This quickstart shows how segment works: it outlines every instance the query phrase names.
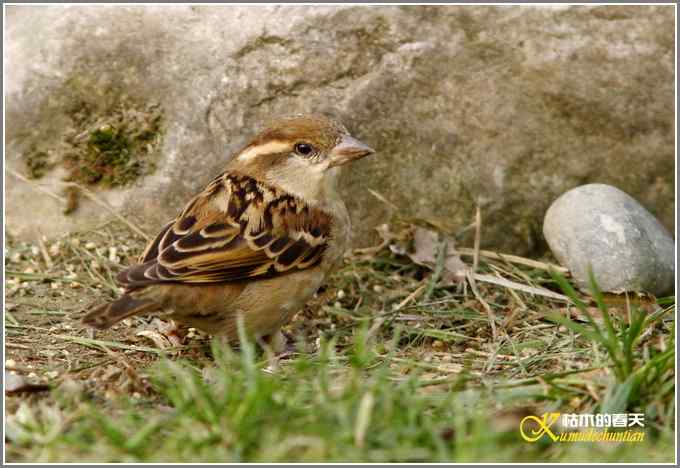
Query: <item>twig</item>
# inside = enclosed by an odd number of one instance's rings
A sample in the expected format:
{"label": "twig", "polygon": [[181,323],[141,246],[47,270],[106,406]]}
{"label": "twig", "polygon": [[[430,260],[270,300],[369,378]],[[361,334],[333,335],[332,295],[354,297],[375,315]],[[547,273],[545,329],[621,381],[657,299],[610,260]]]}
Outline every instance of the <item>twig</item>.
{"label": "twig", "polygon": [[92,201],[96,204],[102,207],[108,211],[119,220],[125,224],[136,233],[148,241],[152,238],[135,224],[123,216],[107,203],[100,199],[92,192],[81,185],[73,182],[61,182],[59,183],[67,187],[73,187],[77,188]]}
{"label": "twig", "polygon": [[63,203],[66,203],[66,199],[46,189],[42,186],[28,179],[19,173],[14,170],[10,168],[6,168],[6,171],[12,175],[16,178],[24,182],[30,186],[35,190],[43,193]]}
{"label": "twig", "polygon": [[472,271],[476,273],[479,261],[480,246],[481,240],[481,221],[482,223],[481,214],[481,210],[479,205],[476,206],[475,223],[475,236],[474,243],[473,262]]}
{"label": "twig", "polygon": [[6,348],[13,348],[27,350],[32,350],[34,349],[28,346],[15,343],[7,342],[5,345]]}
{"label": "twig", "polygon": [[424,290],[427,285],[428,284],[423,284],[420,286],[410,294],[401,302],[398,304],[394,310],[395,312],[400,310],[404,307],[410,302],[419,296],[422,291]]}
{"label": "twig", "polygon": [[108,341],[99,340],[75,336],[57,334],[53,336],[61,339],[83,345],[83,346],[92,347],[106,351],[106,347],[117,348],[133,351],[150,353],[160,355],[167,354],[163,351],[158,349],[142,346],[125,345],[125,344]]}
{"label": "twig", "polygon": [[[514,263],[548,271],[553,270],[563,273],[569,273],[568,269],[560,266],[545,262],[542,262],[513,255],[499,253],[487,250],[479,250],[480,257],[490,258],[491,259],[504,260],[510,263]],[[460,255],[469,256],[474,256],[476,250],[462,247],[457,249]]]}
{"label": "twig", "polygon": [[353,254],[358,255],[362,255],[366,254],[370,255],[374,255],[379,252],[389,244],[388,240],[383,239],[378,245],[370,247],[361,248],[357,248],[352,251]]}
{"label": "twig", "polygon": [[497,337],[497,333],[495,323],[495,315],[492,309],[486,301],[482,297],[478,291],[476,286],[475,277],[477,275],[470,271],[466,271],[466,276],[474,295],[486,310],[492,333],[493,340],[496,341]]}
{"label": "twig", "polygon": [[39,247],[44,260],[48,270],[52,268],[53,266],[53,262],[46,247],[43,237],[45,236],[39,236],[38,241]]}
{"label": "twig", "polygon": [[367,189],[369,193],[389,207],[392,211],[398,211],[398,207],[388,200],[381,194],[371,189]]}
{"label": "twig", "polygon": [[391,311],[381,315],[374,322],[370,329],[368,330],[366,340],[370,339],[380,328],[386,320],[390,317],[394,317],[396,313],[406,306],[411,301],[418,297],[427,286],[427,283],[424,283],[415,290],[410,294],[403,300]]}
{"label": "twig", "polygon": [[535,295],[542,296],[570,303],[572,302],[570,298],[564,295],[556,293],[544,288],[535,287],[529,286],[502,278],[484,274],[472,273],[475,280],[502,286],[511,290],[513,289],[518,290]]}

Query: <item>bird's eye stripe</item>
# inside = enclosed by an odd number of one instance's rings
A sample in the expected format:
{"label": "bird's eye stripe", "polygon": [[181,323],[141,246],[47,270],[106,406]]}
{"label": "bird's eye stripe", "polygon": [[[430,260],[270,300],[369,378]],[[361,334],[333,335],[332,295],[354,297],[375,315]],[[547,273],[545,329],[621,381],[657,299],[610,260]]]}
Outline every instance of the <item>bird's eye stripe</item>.
{"label": "bird's eye stripe", "polygon": [[274,140],[247,148],[238,155],[237,159],[244,161],[249,160],[261,155],[268,154],[275,154],[290,151],[290,142],[287,142],[278,140]]}

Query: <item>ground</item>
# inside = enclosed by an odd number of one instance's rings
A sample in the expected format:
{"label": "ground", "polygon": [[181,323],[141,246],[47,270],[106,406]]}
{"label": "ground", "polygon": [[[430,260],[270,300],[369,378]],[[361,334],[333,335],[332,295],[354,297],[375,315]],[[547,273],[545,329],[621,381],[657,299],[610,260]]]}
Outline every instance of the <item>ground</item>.
{"label": "ground", "polygon": [[[420,243],[413,252],[414,225],[396,223],[382,229],[383,245],[349,253],[343,266],[284,330],[295,350],[280,356],[248,343],[235,350],[194,330],[178,347],[158,331],[159,324],[150,317],[128,319],[109,330],[93,334],[78,322],[86,310],[119,294],[113,278],[140,253],[146,240],[123,223],[111,222],[93,230],[33,244],[8,237],[5,254],[6,462],[275,462],[298,461],[389,462],[553,462],[560,461],[673,462],[674,449],[674,298],[591,296],[571,290],[562,276],[550,274],[549,263],[460,248],[469,279],[448,269],[457,251]],[[555,443],[545,434],[533,443],[521,439],[520,421],[547,413],[644,413],[644,441]],[[429,267],[413,263],[429,256],[435,259]]]}

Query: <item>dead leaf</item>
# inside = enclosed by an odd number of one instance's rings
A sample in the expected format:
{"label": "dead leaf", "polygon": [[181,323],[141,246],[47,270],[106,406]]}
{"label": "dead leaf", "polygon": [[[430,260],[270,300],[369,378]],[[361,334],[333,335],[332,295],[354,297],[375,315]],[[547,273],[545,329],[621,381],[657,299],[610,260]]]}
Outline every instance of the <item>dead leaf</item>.
{"label": "dead leaf", "polygon": [[447,249],[444,266],[446,271],[442,273],[443,280],[451,282],[460,282],[464,280],[467,267],[456,250],[453,238],[441,236],[436,232],[417,226],[416,225],[413,235],[413,252],[405,252],[414,263],[433,269],[435,267],[437,260],[438,249],[445,244]]}

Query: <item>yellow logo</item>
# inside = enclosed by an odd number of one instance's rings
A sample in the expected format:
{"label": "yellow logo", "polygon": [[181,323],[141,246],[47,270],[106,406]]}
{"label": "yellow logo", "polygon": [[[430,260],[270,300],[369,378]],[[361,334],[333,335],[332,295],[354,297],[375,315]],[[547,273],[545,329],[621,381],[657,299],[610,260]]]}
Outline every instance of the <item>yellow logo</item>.
{"label": "yellow logo", "polygon": [[[556,412],[552,413],[545,413],[540,417],[533,415],[526,416],[521,420],[519,428],[522,438],[526,441],[532,443],[537,441],[546,435],[554,442],[562,443],[587,442],[643,442],[645,437],[644,426],[644,414],[640,413],[624,414],[563,414]],[[557,432],[553,427],[561,418],[562,422],[558,426],[577,429],[576,431],[569,431]],[[642,429],[635,430],[631,427],[637,427]]]}
{"label": "yellow logo", "polygon": [[[550,427],[558,421],[560,413],[544,413],[542,419],[534,415],[526,416],[520,423],[520,432],[522,437],[528,442],[535,442],[541,438],[545,433],[555,442],[560,438],[553,433]],[[537,426],[530,430],[531,435],[527,435],[525,431],[525,426],[528,421],[533,421]]]}

